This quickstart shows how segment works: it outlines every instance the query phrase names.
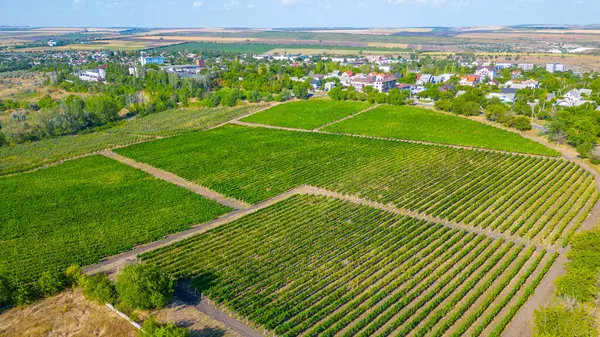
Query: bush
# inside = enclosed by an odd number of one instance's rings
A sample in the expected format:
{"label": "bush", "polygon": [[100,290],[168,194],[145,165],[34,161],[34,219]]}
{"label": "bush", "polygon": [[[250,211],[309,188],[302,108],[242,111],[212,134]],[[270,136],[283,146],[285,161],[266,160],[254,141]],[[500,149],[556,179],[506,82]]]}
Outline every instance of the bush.
{"label": "bush", "polygon": [[535,311],[534,316],[534,337],[581,337],[585,336],[592,337],[598,336],[598,332],[594,326],[594,320],[592,316],[587,314],[585,310],[579,306],[570,310],[564,306],[560,305],[555,307],[543,308]]}
{"label": "bush", "polygon": [[14,297],[14,303],[18,305],[23,306],[28,305],[34,302],[40,297],[36,287],[32,284],[22,284],[17,290]]}
{"label": "bush", "polygon": [[82,272],[81,267],[78,265],[71,265],[66,269],[65,274],[66,281],[68,285],[83,287],[85,284],[86,277]]}
{"label": "bush", "polygon": [[139,309],[145,309],[162,308],[171,301],[174,290],[174,280],[161,272],[155,267],[151,265],[141,264],[139,265],[130,265],[124,268],[118,278],[116,285],[117,292],[120,298],[126,305]]}
{"label": "bush", "polygon": [[51,296],[59,292],[64,289],[66,282],[64,274],[50,271],[44,271],[41,275],[36,284],[37,289],[42,296],[47,297]]}
{"label": "bush", "polygon": [[531,123],[529,119],[529,118],[522,116],[516,116],[514,120],[514,125],[517,130],[523,131],[527,131],[532,129]]}
{"label": "bush", "polygon": [[4,275],[0,275],[0,307],[5,305],[9,305],[12,304],[13,300],[13,295],[15,290],[12,282],[8,277]]}
{"label": "bush", "polygon": [[108,303],[116,303],[116,292],[114,284],[108,279],[107,275],[103,274],[99,274],[101,275],[96,275],[86,278],[83,287],[83,292],[85,297],[89,299],[97,302],[101,304]]}
{"label": "bush", "polygon": [[189,332],[186,328],[177,327],[172,324],[168,324],[164,325],[157,323],[154,318],[150,318],[143,322],[142,331],[141,329],[138,335],[141,337],[185,337],[189,336]]}

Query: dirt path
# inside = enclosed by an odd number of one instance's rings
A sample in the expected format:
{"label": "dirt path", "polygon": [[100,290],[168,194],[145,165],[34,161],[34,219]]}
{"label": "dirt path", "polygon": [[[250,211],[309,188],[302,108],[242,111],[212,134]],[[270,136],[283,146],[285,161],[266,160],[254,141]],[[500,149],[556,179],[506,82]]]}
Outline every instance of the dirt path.
{"label": "dirt path", "polygon": [[265,335],[257,332],[251,328],[247,325],[231,317],[217,308],[208,303],[206,300],[202,300],[196,307],[197,309],[216,320],[222,323],[237,332],[243,336],[256,337],[261,337]]}
{"label": "dirt path", "polygon": [[[533,294],[523,306],[504,331],[503,336],[509,337],[518,336],[531,336],[531,320],[534,312],[539,306],[548,305],[554,297],[555,289],[554,281],[566,272],[565,265],[568,261],[566,257],[569,247],[557,249],[541,245],[535,245],[538,249],[542,248],[547,249],[551,253],[557,251],[561,254]],[[565,146],[561,147],[553,144],[541,137],[524,132],[520,132],[506,128],[500,127],[558,151],[563,159],[574,162],[591,174],[595,179],[596,186],[600,191],[600,173],[579,157],[575,150]],[[420,144],[502,153],[509,153],[515,155],[525,155],[535,157],[550,158],[545,156],[534,155],[486,149],[464,146],[451,145],[409,140],[377,137],[349,134],[343,134],[347,136],[394,141],[399,141]],[[472,228],[444,222],[444,225],[469,231],[495,238],[502,238],[518,243],[531,244],[528,242],[522,242],[520,238],[515,239],[498,233],[483,231]],[[597,202],[588,216],[580,226],[579,231],[593,229],[600,219],[600,202]],[[250,127],[261,127],[300,132],[313,132],[327,134],[335,134],[329,132],[321,131],[322,128],[311,130],[304,130],[233,121],[233,123]],[[441,220],[417,214],[396,209],[399,213],[430,221],[439,222]],[[327,191],[327,195],[351,201],[364,201]],[[394,212],[389,206],[381,205],[374,205],[370,202],[366,202],[371,206]],[[466,118],[497,127],[498,125],[477,119]]]}
{"label": "dirt path", "polygon": [[158,169],[146,164],[138,162],[110,151],[105,151],[100,153],[107,157],[143,171],[153,176],[189,190],[204,197],[215,201],[219,203],[237,210],[250,208],[250,204],[231,198],[225,196],[217,192],[191,182],[166,171]]}
{"label": "dirt path", "polygon": [[272,108],[278,105],[286,103],[284,102],[277,102],[279,103],[274,103],[270,104],[264,108],[260,109],[257,110],[244,115],[225,122],[219,124],[211,127],[204,130],[205,131],[211,130],[240,120],[255,114]]}
{"label": "dirt path", "polygon": [[487,236],[496,239],[502,239],[526,246],[534,246],[538,249],[545,249],[551,252],[563,252],[563,250],[555,247],[547,246],[526,241],[499,233],[489,231],[462,225],[446,221],[406,210],[400,209],[394,206],[381,204],[357,197],[344,195],[339,193],[320,188],[309,186],[301,186],[283,193],[265,201],[243,209],[239,209],[233,212],[227,214],[217,219],[194,227],[185,231],[177,233],[155,242],[138,246],[132,250],[118,255],[96,264],[84,268],[84,272],[89,274],[106,273],[111,274],[116,272],[123,266],[129,263],[136,263],[138,255],[147,252],[170,245],[175,243],[200,234],[217,227],[234,221],[248,215],[299,194],[306,195],[317,195],[335,198],[351,202],[357,204],[371,207],[396,214],[410,216],[418,219],[441,224],[450,228],[456,229]]}
{"label": "dirt path", "polygon": [[343,118],[329,123],[314,129],[312,130],[315,131],[319,131],[326,128],[330,126],[344,121],[355,117],[361,114],[374,109],[382,105],[376,104],[358,112],[354,114],[347,116]]}
{"label": "dirt path", "polygon": [[132,250],[107,259],[99,263],[85,267],[83,271],[88,274],[106,273],[111,274],[117,271],[123,266],[129,263],[136,263],[138,255],[147,252],[170,245],[175,243],[200,234],[224,224],[229,223],[250,214],[289,198],[294,195],[298,194],[297,189],[286,192],[260,203],[247,208],[237,210],[212,221],[202,224],[196,226],[187,230],[169,236],[162,240],[157,241],[144,245],[137,246]]}
{"label": "dirt path", "polygon": [[417,144],[460,149],[473,150],[494,153],[500,153],[541,158],[549,158],[559,160],[559,157],[551,157],[547,156],[524,153],[513,152],[474,147],[449,144],[435,143],[431,142],[414,140],[395,138],[389,138],[356,134],[340,133],[336,133],[325,131],[318,129],[309,130],[286,127],[275,126],[256,123],[243,122],[238,120],[233,120],[228,123],[232,124],[250,127],[259,127],[264,128],[298,132],[317,133],[331,135],[341,135],[349,137],[353,137],[380,140]]}

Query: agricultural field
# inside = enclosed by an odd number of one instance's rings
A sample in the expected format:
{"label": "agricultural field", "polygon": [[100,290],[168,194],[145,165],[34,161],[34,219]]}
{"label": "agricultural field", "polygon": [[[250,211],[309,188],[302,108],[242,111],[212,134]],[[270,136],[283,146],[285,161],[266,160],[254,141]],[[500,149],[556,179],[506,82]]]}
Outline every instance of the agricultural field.
{"label": "agricultural field", "polygon": [[256,123],[277,126],[304,129],[314,129],[356,113],[367,108],[369,105],[365,103],[345,102],[339,102],[327,100],[309,100],[278,105],[272,108],[244,118],[241,120],[244,122]]}
{"label": "agricultural field", "polygon": [[327,197],[302,195],[284,201],[206,233],[141,256],[144,262],[156,265],[179,278],[193,278],[193,283],[204,295],[234,311],[238,315],[279,336],[453,336],[499,336],[515,314],[537,286],[556,258],[554,253],[476,234]]}
{"label": "agricultural field", "polygon": [[479,227],[515,237],[519,236],[549,245],[559,244],[576,230],[598,198],[598,193],[592,176],[574,163],[558,159],[509,154],[339,135],[288,131],[233,125],[227,125],[205,132],[188,134],[117,149],[117,153],[165,170],[231,197],[251,203],[257,203],[301,185],[310,185],[421,213],[462,225]]}
{"label": "agricultural field", "polygon": [[96,132],[84,134],[43,139],[39,141],[0,147],[0,175],[12,174],[27,171],[38,167],[55,163],[64,160],[115,147],[129,145],[153,139],[153,137],[145,136],[121,134],[117,135],[103,132]]}
{"label": "agricultural field", "polygon": [[536,154],[552,156],[558,156],[558,152],[538,143],[511,132],[459,117],[414,107],[382,106],[341,122],[332,125],[324,129],[324,131],[403,139],[468,146],[513,152]]}
{"label": "agricultural field", "polygon": [[233,107],[199,108],[185,108],[166,111],[137,118],[106,130],[107,133],[122,134],[132,134],[157,137],[165,137],[172,136],[188,132],[203,130],[228,121],[245,115],[261,109],[267,108],[269,105],[265,103],[259,104],[245,105]]}
{"label": "agricultural field", "polygon": [[407,44],[393,44],[386,47],[384,45],[368,45],[360,46],[340,44],[341,45],[320,44],[315,42],[314,44],[304,44],[300,41],[289,41],[291,42],[273,40],[268,43],[260,43],[260,41],[252,40],[248,39],[249,42],[232,40],[221,43],[217,42],[187,42],[158,48],[159,50],[168,52],[177,51],[199,52],[204,51],[216,51],[238,53],[253,53],[257,54],[272,53],[276,51],[283,53],[290,53],[290,50],[295,50],[305,54],[319,50],[324,51],[358,53],[362,51],[383,52],[406,52]]}
{"label": "agricultural field", "polygon": [[2,240],[0,247],[0,270],[7,272],[19,282],[34,281],[44,270],[61,271],[72,264],[86,265],[96,263],[102,258],[126,251],[139,244],[155,241],[169,234],[184,230],[195,224],[206,222],[228,212],[228,208],[161,180],[156,179],[138,170],[101,156],[92,156],[86,158],[70,161],[57,166],[30,173],[0,178],[0,187],[3,197],[3,206],[0,210],[0,236]]}
{"label": "agricultural field", "polygon": [[197,109],[171,110],[133,119],[102,131],[78,135],[44,139],[40,141],[25,143],[6,147],[0,147],[0,175],[4,175],[26,171],[41,166],[99,151],[121,146],[125,146],[162,137],[170,136],[187,132],[202,130],[241,116],[265,107],[264,103],[230,108],[221,107],[210,109]]}

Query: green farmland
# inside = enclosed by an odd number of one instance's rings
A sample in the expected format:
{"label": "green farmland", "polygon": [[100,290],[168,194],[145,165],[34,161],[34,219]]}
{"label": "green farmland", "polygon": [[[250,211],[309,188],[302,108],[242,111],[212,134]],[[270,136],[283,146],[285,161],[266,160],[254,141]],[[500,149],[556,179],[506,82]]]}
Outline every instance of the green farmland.
{"label": "green farmland", "polygon": [[206,132],[189,134],[142,144],[116,150],[120,154],[168,171],[229,196],[252,203],[262,201],[300,185],[307,184],[419,212],[455,222],[533,239],[539,242],[554,244],[574,231],[595,202],[598,193],[592,176],[575,164],[567,161],[428,145],[325,134],[286,131],[238,126],[226,126]]}
{"label": "green farmland", "polygon": [[339,123],[327,127],[324,131],[413,140],[467,146],[515,152],[557,156],[557,152],[529,139],[524,138],[517,134],[470,120],[432,111],[413,107],[404,107],[382,106]]}
{"label": "green farmland", "polygon": [[39,141],[9,146],[0,147],[0,176],[30,170],[40,166],[54,163],[64,160],[107,149],[134,144],[160,137],[171,136],[188,132],[203,130],[264,107],[265,105],[258,104],[229,108],[197,109],[171,110],[136,118],[128,122],[124,121],[114,127],[101,131],[84,134],[54,138],[47,138]]}
{"label": "green farmland", "polygon": [[368,104],[364,103],[346,102],[339,102],[327,100],[312,100],[282,104],[272,108],[247,117],[241,120],[246,122],[285,127],[304,129],[314,129],[356,113],[367,108]]}
{"label": "green farmland", "polygon": [[0,188],[3,194],[3,205],[0,209],[0,237],[2,241],[0,248],[0,270],[8,273],[19,282],[34,281],[44,270],[61,271],[73,263],[84,265],[96,263],[102,258],[129,250],[135,245],[158,240],[168,234],[188,229],[192,225],[208,221],[230,211],[226,207],[163,181],[153,178],[142,172],[101,156],[91,157],[70,161],[57,166],[30,173],[0,178]]}
{"label": "green farmland", "polygon": [[498,336],[510,319],[497,320],[499,313],[516,311],[536,286],[557,257],[553,254],[463,231],[325,197],[297,196],[209,232],[142,256],[144,262],[156,265],[180,278],[198,277],[192,282],[209,298],[228,307],[244,317],[279,336],[390,336]]}

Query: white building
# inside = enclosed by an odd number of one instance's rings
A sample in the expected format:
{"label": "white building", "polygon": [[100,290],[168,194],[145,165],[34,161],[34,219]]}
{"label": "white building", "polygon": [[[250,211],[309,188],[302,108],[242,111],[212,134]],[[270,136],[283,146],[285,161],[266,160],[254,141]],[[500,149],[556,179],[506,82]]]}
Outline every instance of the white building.
{"label": "white building", "polygon": [[495,65],[496,69],[501,70],[503,69],[510,68],[514,65],[510,63],[498,63],[496,64]]}
{"label": "white building", "polygon": [[430,74],[419,74],[417,77],[416,84],[419,85],[424,85],[431,82],[432,78],[432,75]]}
{"label": "white building", "polygon": [[495,67],[487,66],[485,67],[478,67],[475,73],[475,74],[479,76],[483,79],[488,78],[489,80],[493,80],[495,78],[496,72],[494,68]]}
{"label": "white building", "polygon": [[523,69],[521,70],[529,71],[534,69],[534,64],[526,63],[520,63],[519,65],[518,63],[518,68]]}
{"label": "white building", "polygon": [[334,82],[326,82],[324,86],[324,90],[327,92],[336,87],[336,83]]}
{"label": "white building", "polygon": [[548,64],[546,65],[546,69],[547,71],[552,73],[555,72],[562,72],[566,71],[566,66],[563,64],[554,63],[552,64]]}
{"label": "white building", "polygon": [[80,80],[90,82],[98,82],[103,80],[98,70],[87,70],[89,71],[80,72],[78,76]]}

